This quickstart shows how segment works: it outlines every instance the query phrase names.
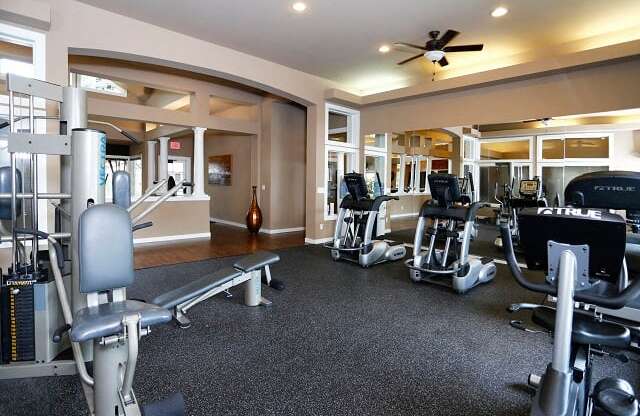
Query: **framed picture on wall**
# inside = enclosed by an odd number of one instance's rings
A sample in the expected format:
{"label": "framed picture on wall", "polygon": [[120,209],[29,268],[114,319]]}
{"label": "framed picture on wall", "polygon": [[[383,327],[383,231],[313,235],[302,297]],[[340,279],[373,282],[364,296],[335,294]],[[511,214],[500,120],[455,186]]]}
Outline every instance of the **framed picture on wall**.
{"label": "framed picture on wall", "polygon": [[232,166],[232,156],[228,154],[226,155],[222,155],[210,156],[208,159],[208,184],[214,185],[231,186]]}

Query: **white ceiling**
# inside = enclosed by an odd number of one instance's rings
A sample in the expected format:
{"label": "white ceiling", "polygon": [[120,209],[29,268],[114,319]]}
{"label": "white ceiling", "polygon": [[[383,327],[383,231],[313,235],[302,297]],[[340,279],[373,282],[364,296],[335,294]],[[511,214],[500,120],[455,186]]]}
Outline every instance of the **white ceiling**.
{"label": "white ceiling", "polygon": [[[341,83],[346,87],[356,89],[366,93],[403,87],[431,78],[432,65],[422,59],[399,68],[395,63],[411,56],[409,52],[393,51],[383,56],[377,50],[381,44],[397,41],[423,43],[429,30],[456,29],[462,34],[450,44],[485,43],[483,52],[448,54],[449,66],[441,78],[541,59],[552,50],[556,52],[571,49],[565,44],[594,37],[589,47],[603,46],[640,38],[640,0],[465,0],[306,0],[308,11],[300,15],[291,10],[291,0],[79,0],[89,4],[260,57]],[[511,12],[504,17],[496,19],[490,16],[491,9],[500,4],[507,6]]]}

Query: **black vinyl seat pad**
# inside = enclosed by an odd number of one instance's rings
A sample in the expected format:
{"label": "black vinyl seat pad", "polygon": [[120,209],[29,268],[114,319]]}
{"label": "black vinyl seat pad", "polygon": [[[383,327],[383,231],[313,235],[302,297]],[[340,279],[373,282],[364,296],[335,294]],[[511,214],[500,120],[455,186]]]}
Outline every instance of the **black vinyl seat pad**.
{"label": "black vinyl seat pad", "polygon": [[195,298],[240,276],[243,272],[231,267],[226,267],[206,275],[194,281],[183,286],[162,294],[151,300],[152,304],[169,309]]}
{"label": "black vinyl seat pad", "polygon": [[[621,325],[610,322],[599,322],[595,320],[591,314],[576,310],[574,313],[572,331],[572,341],[577,344],[606,346],[614,348],[626,349],[630,346],[631,340],[631,334],[629,329]],[[542,306],[533,310],[532,319],[533,322],[550,331],[554,331],[555,323],[556,310],[550,307]]]}
{"label": "black vinyl seat pad", "polygon": [[84,308],[78,311],[75,316],[72,327],[69,333],[70,339],[74,342],[83,342],[103,337],[119,334],[123,332],[123,328],[122,321],[125,316],[132,314],[140,314],[140,327],[148,327],[169,322],[172,318],[171,314],[167,309],[154,305],[138,301],[130,300],[119,302],[111,302]]}
{"label": "black vinyl seat pad", "polygon": [[281,260],[277,254],[265,251],[260,251],[253,254],[244,257],[239,260],[233,264],[233,267],[246,273],[263,268],[266,266],[273,264]]}

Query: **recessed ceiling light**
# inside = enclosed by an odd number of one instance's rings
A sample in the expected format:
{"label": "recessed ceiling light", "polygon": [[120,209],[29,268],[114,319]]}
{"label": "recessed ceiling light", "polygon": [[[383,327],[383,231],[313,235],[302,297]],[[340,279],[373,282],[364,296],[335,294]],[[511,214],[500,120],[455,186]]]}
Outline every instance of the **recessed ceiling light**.
{"label": "recessed ceiling light", "polygon": [[508,9],[506,7],[500,6],[494,9],[491,14],[494,17],[501,17],[507,14],[508,13]]}
{"label": "recessed ceiling light", "polygon": [[307,7],[307,5],[303,2],[294,2],[292,6],[293,10],[299,13],[306,11]]}
{"label": "recessed ceiling light", "polygon": [[390,50],[390,46],[385,44],[386,45],[381,45],[378,50],[379,52],[385,54],[383,53],[388,53],[391,49]]}

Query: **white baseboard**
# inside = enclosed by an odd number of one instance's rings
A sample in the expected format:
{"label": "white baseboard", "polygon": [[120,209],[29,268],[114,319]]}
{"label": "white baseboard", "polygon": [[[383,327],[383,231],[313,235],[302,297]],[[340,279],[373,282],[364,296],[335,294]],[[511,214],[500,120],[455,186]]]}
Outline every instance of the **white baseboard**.
{"label": "white baseboard", "polygon": [[323,244],[329,242],[333,240],[333,237],[326,237],[328,238],[316,239],[305,238],[305,244],[314,244],[312,245]]}
{"label": "white baseboard", "polygon": [[230,221],[216,218],[210,217],[210,222],[213,222],[222,224],[236,227],[241,228],[246,228],[246,224]]}
{"label": "white baseboard", "polygon": [[415,213],[409,213],[397,214],[393,214],[389,217],[392,219],[408,217],[416,217],[420,214],[417,212]]}
{"label": "white baseboard", "polygon": [[293,227],[295,228],[275,229],[261,229],[260,232],[263,232],[267,234],[278,234],[296,232],[305,231],[305,227]]}
{"label": "white baseboard", "polygon": [[161,242],[169,242],[181,240],[194,239],[211,239],[211,235],[210,231],[205,233],[201,233],[187,234],[178,235],[162,236],[142,238],[134,238],[134,244],[141,244]]}
{"label": "white baseboard", "polygon": [[[294,228],[276,229],[271,229],[261,228],[259,232],[272,235],[273,234],[280,234],[287,233],[304,231],[306,227],[292,227]],[[213,222],[240,228],[247,228],[245,224],[240,223],[211,217],[209,222]]]}

